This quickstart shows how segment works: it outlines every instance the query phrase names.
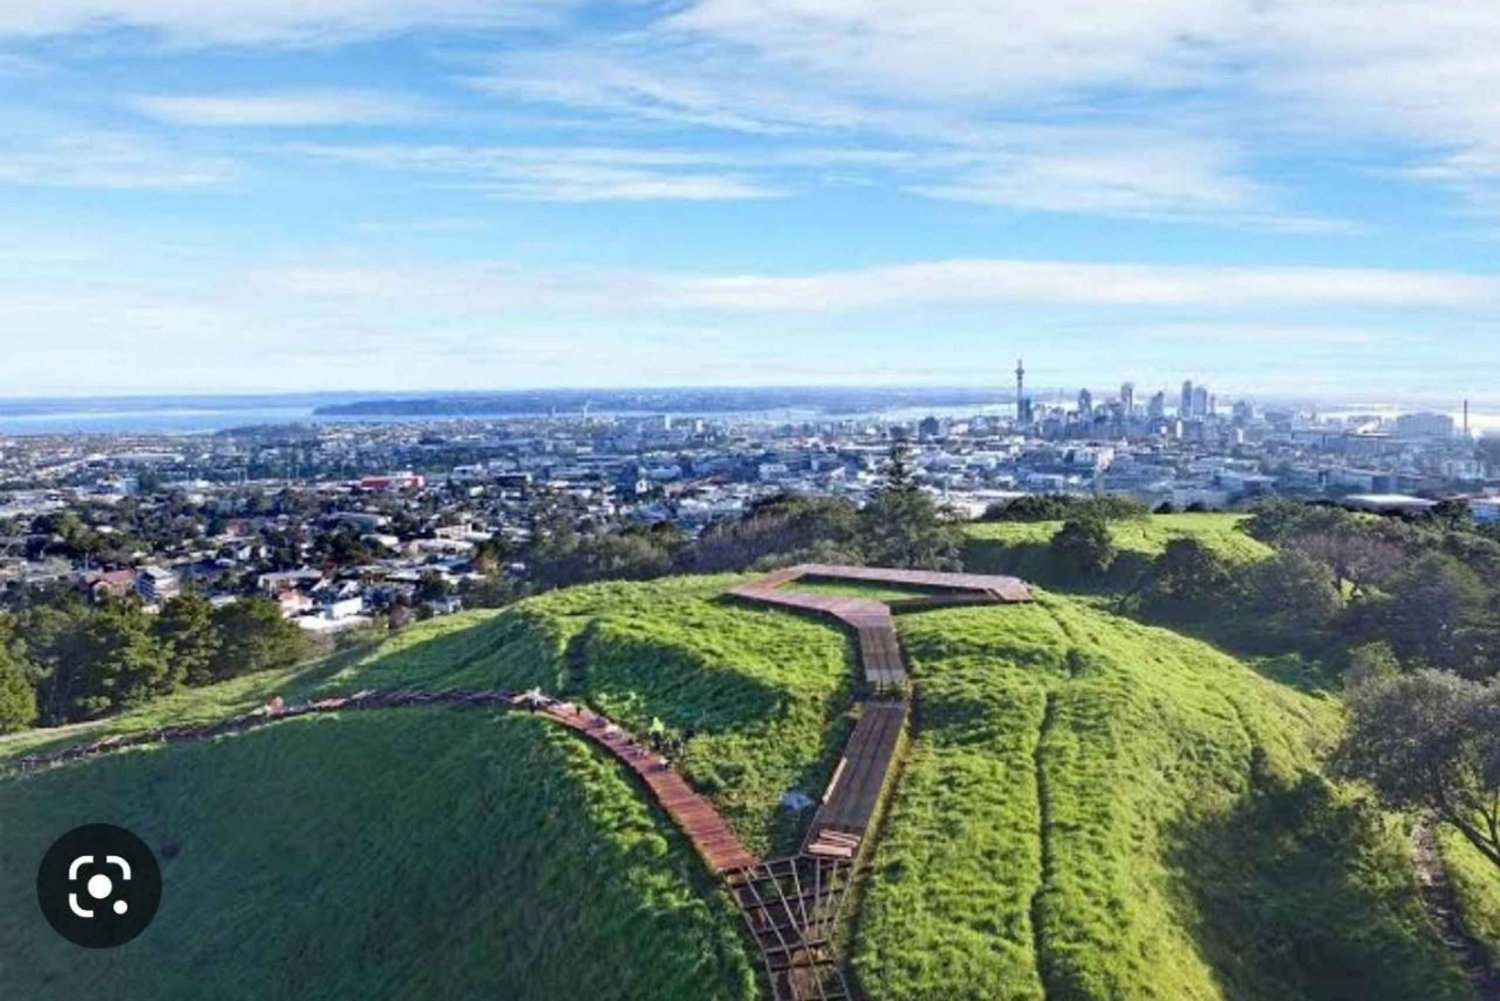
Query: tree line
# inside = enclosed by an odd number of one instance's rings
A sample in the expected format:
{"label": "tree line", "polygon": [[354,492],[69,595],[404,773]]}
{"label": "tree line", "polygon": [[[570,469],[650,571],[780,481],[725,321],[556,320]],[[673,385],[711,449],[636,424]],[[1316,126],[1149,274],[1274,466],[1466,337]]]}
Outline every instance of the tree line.
{"label": "tree line", "polygon": [[50,726],[96,718],[129,708],[188,686],[205,685],[253,672],[288,666],[309,655],[311,645],[302,630],[284,619],[276,603],[259,596],[216,607],[195,592],[188,592],[164,602],[159,614],[148,614],[134,598],[108,598],[95,603],[69,591],[30,594],[16,610],[0,613],[0,733],[38,724]]}

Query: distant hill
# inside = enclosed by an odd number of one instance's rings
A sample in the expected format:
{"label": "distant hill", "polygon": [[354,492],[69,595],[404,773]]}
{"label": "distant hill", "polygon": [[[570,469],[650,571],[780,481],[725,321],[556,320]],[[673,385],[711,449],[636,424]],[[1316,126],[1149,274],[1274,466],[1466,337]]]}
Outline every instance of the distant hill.
{"label": "distant hill", "polygon": [[373,398],[319,406],[314,413],[319,416],[405,416],[409,417],[577,414],[587,407],[596,413],[638,413],[716,414],[796,410],[832,413],[868,413],[904,408],[980,406],[1002,403],[1011,398],[1006,393],[980,389],[950,388],[770,387],[658,388],[654,389],[578,389],[520,390],[485,393],[459,393],[422,397]]}
{"label": "distant hill", "polygon": [[[1319,777],[1319,756],[1341,725],[1334,703],[1281,686],[1204,644],[1043,592],[1037,605],[926,612],[898,620],[919,692],[911,747],[858,909],[850,952],[867,998],[1272,1001],[1458,1001],[1469,995],[1424,918],[1398,829]],[[141,947],[71,962],[67,983],[107,997],[106,977],[141,986],[168,962],[178,966],[151,998],[264,997],[267,983],[297,997],[752,998],[758,974],[730,907],[675,832],[608,759],[539,721],[468,710],[403,710],[291,721],[206,744],[133,752],[0,783],[0,956],[0,997],[58,997],[66,953],[35,935],[27,857],[77,817],[118,818],[177,848],[166,870],[177,886]],[[183,713],[212,718],[268,697],[395,686],[496,685],[573,691],[633,728],[653,719],[698,730],[682,769],[759,852],[788,847],[799,827],[776,803],[786,788],[821,791],[849,726],[855,672],[850,639],[819,621],[720,599],[737,577],[686,577],[570,588],[504,610],[425,623],[377,648],[274,677],[243,679],[108,724],[123,729]],[[44,739],[0,740],[0,760]]]}

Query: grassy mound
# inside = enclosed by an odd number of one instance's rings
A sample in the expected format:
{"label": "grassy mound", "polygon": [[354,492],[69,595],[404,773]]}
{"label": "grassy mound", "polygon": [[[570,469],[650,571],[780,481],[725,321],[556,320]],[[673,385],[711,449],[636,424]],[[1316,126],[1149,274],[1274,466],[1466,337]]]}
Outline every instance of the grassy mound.
{"label": "grassy mound", "polygon": [[1330,704],[1289,691],[1200,643],[1043,594],[1036,606],[955,610],[905,617],[900,623],[920,692],[918,727],[908,770],[897,787],[856,942],[855,965],[871,997],[1057,999],[1429,999],[1465,997],[1463,984],[1426,925],[1399,837],[1370,812],[1344,799],[1314,774],[1317,751],[1337,734],[1337,712]]}
{"label": "grassy mound", "polygon": [[[217,741],[133,751],[0,784],[0,997],[66,1001],[88,997],[174,999],[332,997],[374,999],[473,997],[753,998],[757,983],[732,911],[680,837],[646,805],[616,764],[542,719],[466,710],[410,709],[300,718]],[[120,823],[138,832],[162,858],[165,888],[161,910],[142,937],[119,950],[78,950],[53,934],[35,908],[34,862],[58,833],[92,820]]]}
{"label": "grassy mound", "polygon": [[[1458,1001],[1466,988],[1424,919],[1399,832],[1317,776],[1319,752],[1338,734],[1337,706],[1278,685],[1206,645],[1044,592],[1036,605],[961,609],[904,616],[899,624],[919,687],[915,734],[862,902],[851,955],[870,998],[1275,1001]],[[755,979],[723,896],[615,767],[571,737],[536,720],[442,709],[298,719],[214,743],[138,751],[0,784],[0,884],[8,906],[0,930],[0,996],[55,996],[68,961],[49,936],[35,940],[29,866],[48,837],[84,819],[114,819],[181,848],[166,870],[191,908],[163,911],[146,939],[81,962],[91,985],[115,975],[132,990],[163,969],[180,970],[149,997],[216,994],[301,996],[748,997]],[[821,790],[849,727],[854,669],[852,640],[819,619],[723,599],[735,576],[570,588],[494,612],[431,621],[377,646],[296,670],[197,690],[83,731],[0,740],[0,754],[183,718],[215,718],[265,701],[372,687],[467,685],[572,691],[635,728],[655,718],[697,731],[682,768],[758,851],[786,849],[799,831],[775,803],[785,789]],[[369,886],[348,856],[394,866],[389,886]],[[231,846],[213,872],[194,870],[206,838]],[[268,910],[291,907],[286,933],[256,930]],[[347,900],[351,920],[328,923],[313,904]],[[1184,515],[1197,524],[1233,533],[1231,519]],[[394,930],[370,914],[413,913]],[[242,957],[223,943],[255,939]]]}
{"label": "grassy mound", "polygon": [[[1249,563],[1270,555],[1270,549],[1237,528],[1245,515],[1226,513],[1152,515],[1144,518],[1110,522],[1110,532],[1120,554],[1105,583],[1109,586],[1129,586],[1172,539],[1192,538],[1231,563]],[[1045,585],[1066,587],[1077,583],[1060,570],[1049,549],[1050,541],[1062,525],[1061,521],[980,523],[965,525],[964,564],[972,572],[1014,574]]]}
{"label": "grassy mound", "polygon": [[1457,898],[1466,930],[1487,948],[1491,964],[1500,965],[1500,871],[1454,830],[1444,827],[1439,832],[1439,846],[1448,874],[1450,884]]}
{"label": "grassy mound", "polygon": [[577,693],[623,724],[643,731],[655,716],[678,732],[690,727],[697,732],[681,767],[688,779],[711,796],[751,849],[763,852],[790,848],[798,833],[794,819],[776,808],[781,794],[792,787],[815,793],[822,788],[851,725],[853,646],[849,638],[814,619],[725,600],[722,592],[742,577],[685,577],[647,583],[591,585],[530,599],[502,614],[492,626],[505,643],[491,655],[503,684],[532,684]]}

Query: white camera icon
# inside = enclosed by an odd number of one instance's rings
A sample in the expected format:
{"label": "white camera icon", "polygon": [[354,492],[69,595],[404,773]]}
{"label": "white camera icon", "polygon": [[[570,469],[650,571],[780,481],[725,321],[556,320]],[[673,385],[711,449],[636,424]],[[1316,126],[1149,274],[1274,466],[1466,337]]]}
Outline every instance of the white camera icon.
{"label": "white camera icon", "polygon": [[[114,880],[106,873],[96,873],[88,879],[85,888],[88,897],[95,901],[102,901],[111,896],[115,888]],[[104,865],[118,867],[120,880],[125,883],[131,880],[131,868],[126,860],[116,855],[107,855],[104,860]],[[69,866],[68,877],[70,883],[79,880],[79,871],[83,866],[95,864],[95,855],[82,855],[73,859]],[[70,892],[68,896],[69,909],[78,917],[93,918],[98,911],[82,906],[77,893]],[[128,910],[128,904],[124,899],[113,902],[112,909],[116,915],[124,915]]]}

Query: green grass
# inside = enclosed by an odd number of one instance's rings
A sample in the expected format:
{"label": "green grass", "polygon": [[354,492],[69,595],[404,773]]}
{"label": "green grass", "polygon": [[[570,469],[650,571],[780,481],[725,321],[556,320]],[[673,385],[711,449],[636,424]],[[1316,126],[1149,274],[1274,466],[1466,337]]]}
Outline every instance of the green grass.
{"label": "green grass", "polygon": [[1449,882],[1457,898],[1465,926],[1469,933],[1486,947],[1492,965],[1500,965],[1500,871],[1461,836],[1446,825],[1439,830],[1439,847],[1448,872]]}
{"label": "green grass", "polygon": [[445,685],[489,686],[498,672],[492,660],[497,631],[494,611],[480,610],[420,622],[374,646],[341,652],[328,658],[282,670],[263,672],[200,688],[188,688],[113,717],[54,729],[34,729],[0,737],[0,761],[34,752],[46,752],[112,734],[145,730],[172,723],[208,722],[253,709],[276,695],[292,700],[335,694],[347,694],[365,687],[439,687]]}
{"label": "green grass", "polygon": [[[85,998],[184,999],[359,998],[363,999],[522,998],[750,999],[756,996],[756,977],[730,904],[665,819],[654,814],[617,765],[560,728],[527,716],[449,709],[410,709],[301,718],[207,743],[138,750],[0,783],[0,997],[44,1001]],[[47,929],[35,905],[34,866],[51,839],[79,823],[120,822],[143,836],[163,860],[164,892],[160,912],[142,937],[116,950],[79,950]]]}
{"label": "green grass", "polygon": [[[1230,513],[1183,514],[1179,513],[1110,522],[1110,532],[1120,553],[1105,583],[1110,586],[1129,586],[1172,539],[1193,538],[1228,561],[1243,564],[1267,557],[1272,550],[1238,529],[1246,515]],[[972,572],[1009,573],[1053,587],[1073,587],[1079,584],[1060,571],[1051,555],[1049,544],[1063,522],[1028,522],[973,523],[965,526],[964,564]]]}
{"label": "green grass", "polygon": [[884,602],[899,601],[948,593],[943,591],[920,587],[870,583],[854,581],[836,581],[801,578],[781,586],[781,590],[811,594],[861,598]]}
{"label": "green grass", "polygon": [[689,780],[712,798],[748,845],[759,852],[788,849],[800,835],[797,820],[776,807],[781,794],[792,787],[814,794],[822,788],[850,726],[854,671],[852,639],[810,617],[724,600],[722,592],[743,577],[682,577],[649,583],[613,583],[570,589],[532,599],[502,614],[495,624],[505,632],[508,647],[527,652],[518,658],[503,648],[495,653],[503,683],[533,682],[574,692],[629,727],[643,731],[656,716],[677,732],[691,726],[698,732],[681,767]]}
{"label": "green grass", "polygon": [[[853,964],[871,999],[1318,1001],[1460,1001],[1466,988],[1425,921],[1398,830],[1318,777],[1319,756],[1340,732],[1335,702],[1299,693],[1194,639],[1109,615],[1097,603],[1040,592],[1037,605],[942,610],[899,620],[919,690],[909,762],[894,790],[853,939]],[[195,963],[236,998],[229,974],[261,987],[246,966],[267,967],[268,996],[745,997],[754,982],[722,897],[637,790],[576,738],[529,720],[447,709],[300,719],[208,744],[135,751],[0,784],[0,847],[0,887],[20,894],[44,835],[85,819],[118,819],[185,846],[171,867],[189,866],[193,845],[222,841],[253,862],[181,877],[213,906],[158,919],[170,932],[82,965],[93,986],[119,968],[128,987],[175,961],[159,998],[186,997]],[[851,638],[817,618],[725,600],[721,592],[744,578],[721,576],[593,585],[535,597],[507,610],[429,621],[380,645],[286,672],[196,690],[89,729],[125,731],[181,718],[215,718],[265,701],[368,687],[469,685],[570,691],[640,730],[654,718],[700,731],[682,767],[758,852],[787,849],[800,826],[775,805],[785,789],[821,790],[849,728],[855,673]],[[60,983],[64,966],[43,944],[15,945],[31,904],[0,916],[0,954],[36,983]],[[336,847],[397,865],[392,892],[368,888],[329,861]],[[291,888],[319,873],[311,901],[351,900],[352,919],[326,932]],[[418,917],[377,950],[368,917],[408,897]],[[277,906],[292,908],[241,961],[222,944],[229,929],[251,929]],[[447,845],[493,865],[463,870],[487,892],[459,886]],[[0,743],[0,755],[80,736],[25,734]],[[14,991],[0,967],[0,997],[48,995]],[[487,910],[491,887],[513,910]],[[520,968],[537,970],[536,987],[521,987]],[[589,904],[585,880],[608,884]],[[173,954],[174,935],[194,944]]]}
{"label": "green grass", "polygon": [[1265,1001],[1462,998],[1464,988],[1427,926],[1397,837],[1314,776],[1319,751],[1335,738],[1339,724],[1336,707],[1277,685],[1203,644],[1044,594],[1037,605],[935,612],[900,620],[920,694],[919,726],[906,775],[895,793],[886,832],[878,844],[854,959],[869,996],[910,999],[1261,999]]}

